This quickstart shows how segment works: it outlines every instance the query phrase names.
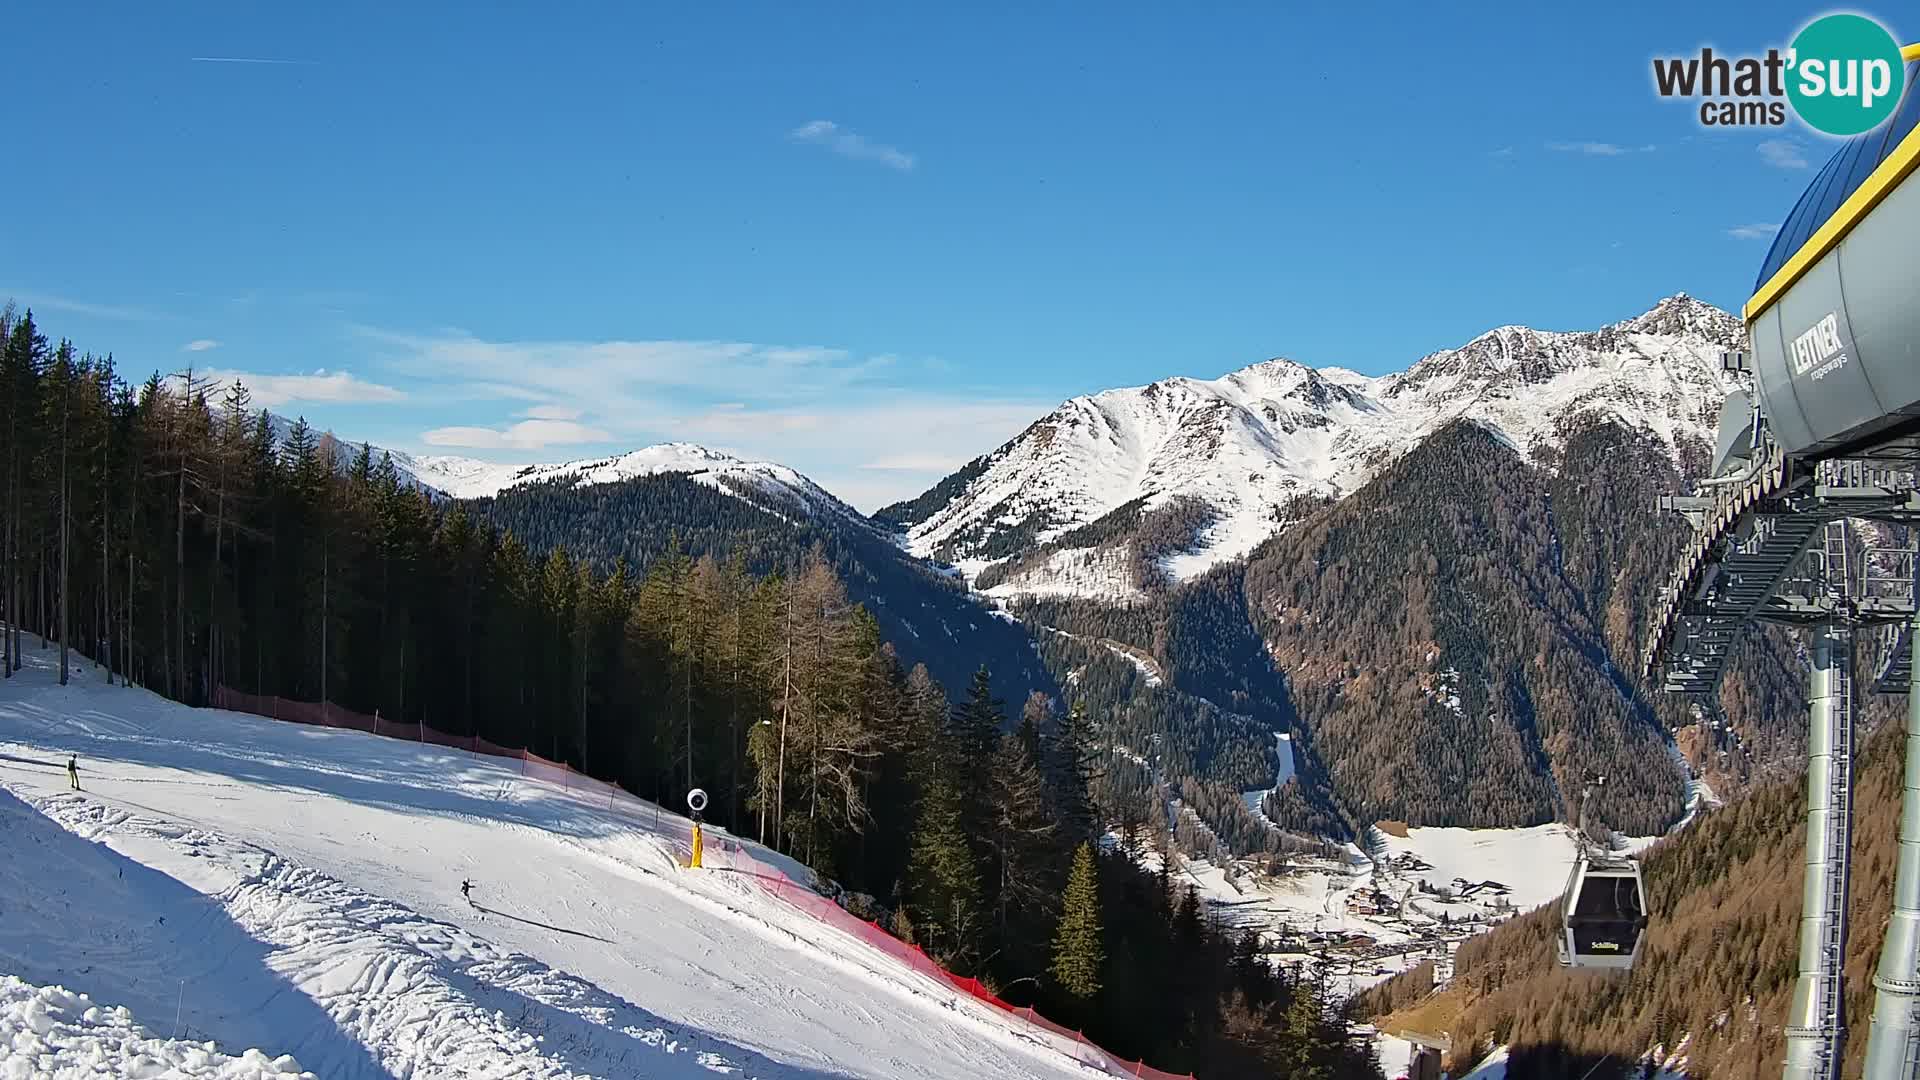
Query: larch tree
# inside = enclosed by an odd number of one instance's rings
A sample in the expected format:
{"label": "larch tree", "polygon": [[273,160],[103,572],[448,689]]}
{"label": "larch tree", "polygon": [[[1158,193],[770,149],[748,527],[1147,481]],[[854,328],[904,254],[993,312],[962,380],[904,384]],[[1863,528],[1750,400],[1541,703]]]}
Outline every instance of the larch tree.
{"label": "larch tree", "polygon": [[1082,843],[1075,852],[1063,899],[1063,907],[1054,938],[1050,972],[1059,988],[1075,998],[1087,1001],[1098,994],[1102,985],[1101,971],[1105,960],[1096,862],[1091,843]]}
{"label": "larch tree", "polygon": [[[1049,810],[1041,775],[1019,734],[1002,735],[992,762],[987,843],[991,851],[996,881],[996,925],[1002,948],[1025,946],[1013,923],[1044,923],[1058,896],[1056,850],[1052,841],[1056,827]],[[1044,941],[1044,929],[1036,938]]]}

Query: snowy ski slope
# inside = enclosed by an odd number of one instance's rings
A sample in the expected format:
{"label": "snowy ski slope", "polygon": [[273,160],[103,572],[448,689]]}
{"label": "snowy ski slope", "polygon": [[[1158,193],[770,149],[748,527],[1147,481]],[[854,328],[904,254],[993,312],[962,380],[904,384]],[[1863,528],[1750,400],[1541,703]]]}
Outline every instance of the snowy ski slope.
{"label": "snowy ski slope", "polygon": [[[0,977],[0,1031],[28,1032],[54,1064],[125,1051],[125,1059],[88,1075],[133,1075],[136,1056],[156,1075],[253,1076],[300,1070],[331,1078],[654,1076],[658,1077],[1084,1078],[1101,1074],[1082,1055],[770,897],[740,872],[683,870],[688,823],[672,814],[618,810],[518,775],[516,763],[395,740],[182,707],[139,689],[115,688],[79,657],[71,686],[56,685],[54,652],[29,650],[27,667],[0,690]],[[82,793],[67,792],[66,754],[78,754]],[[475,908],[460,899],[461,879],[473,879]]]}

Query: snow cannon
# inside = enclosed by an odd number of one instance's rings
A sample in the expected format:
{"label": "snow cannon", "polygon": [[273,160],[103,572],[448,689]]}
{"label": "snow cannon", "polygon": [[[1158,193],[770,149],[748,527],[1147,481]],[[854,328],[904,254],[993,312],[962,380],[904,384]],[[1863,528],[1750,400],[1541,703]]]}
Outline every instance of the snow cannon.
{"label": "snow cannon", "polygon": [[1786,458],[1809,462],[1897,446],[1920,447],[1920,304],[1914,303],[1913,253],[1920,244],[1920,183],[1908,182],[1920,160],[1920,46],[1907,46],[1906,92],[1891,118],[1878,128],[1845,141],[1819,172],[1780,227],[1743,312],[1749,339],[1751,372],[1771,437]]}
{"label": "snow cannon", "polygon": [[689,863],[689,868],[701,868],[703,852],[702,814],[708,803],[708,796],[704,789],[694,788],[688,792],[686,799],[692,818],[692,833]]}

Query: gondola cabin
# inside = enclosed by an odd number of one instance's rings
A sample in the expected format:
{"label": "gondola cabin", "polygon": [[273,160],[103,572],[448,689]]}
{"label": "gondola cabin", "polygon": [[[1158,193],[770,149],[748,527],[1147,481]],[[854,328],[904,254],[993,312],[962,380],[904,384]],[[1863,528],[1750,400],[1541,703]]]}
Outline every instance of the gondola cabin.
{"label": "gondola cabin", "polygon": [[1624,970],[1633,967],[1647,924],[1644,884],[1636,860],[1582,855],[1575,862],[1562,905],[1563,926],[1559,950],[1562,967]]}

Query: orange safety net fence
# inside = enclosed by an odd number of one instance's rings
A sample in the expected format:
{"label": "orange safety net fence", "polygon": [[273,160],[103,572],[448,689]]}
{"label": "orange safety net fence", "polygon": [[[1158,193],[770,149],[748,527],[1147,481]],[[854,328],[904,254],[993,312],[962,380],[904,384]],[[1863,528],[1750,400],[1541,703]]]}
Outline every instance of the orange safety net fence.
{"label": "orange safety net fence", "polygon": [[[1086,1039],[1084,1034],[1048,1020],[1029,1007],[1017,1007],[1000,998],[979,980],[950,973],[916,946],[898,938],[877,923],[854,916],[833,899],[796,880],[773,863],[755,857],[743,843],[729,840],[714,845],[732,866],[778,900],[884,954],[937,985],[952,988],[1055,1037],[1062,1051],[1111,1075],[1149,1080],[1193,1080],[1191,1074],[1172,1073],[1118,1057]],[[633,809],[657,807],[614,784],[591,778],[565,764],[545,759],[527,750],[503,747],[473,735],[455,736],[421,724],[399,723],[325,704],[295,701],[274,696],[247,694],[218,685],[213,696],[214,707],[280,720],[350,730],[520,761],[520,775],[614,803],[625,802]]]}

